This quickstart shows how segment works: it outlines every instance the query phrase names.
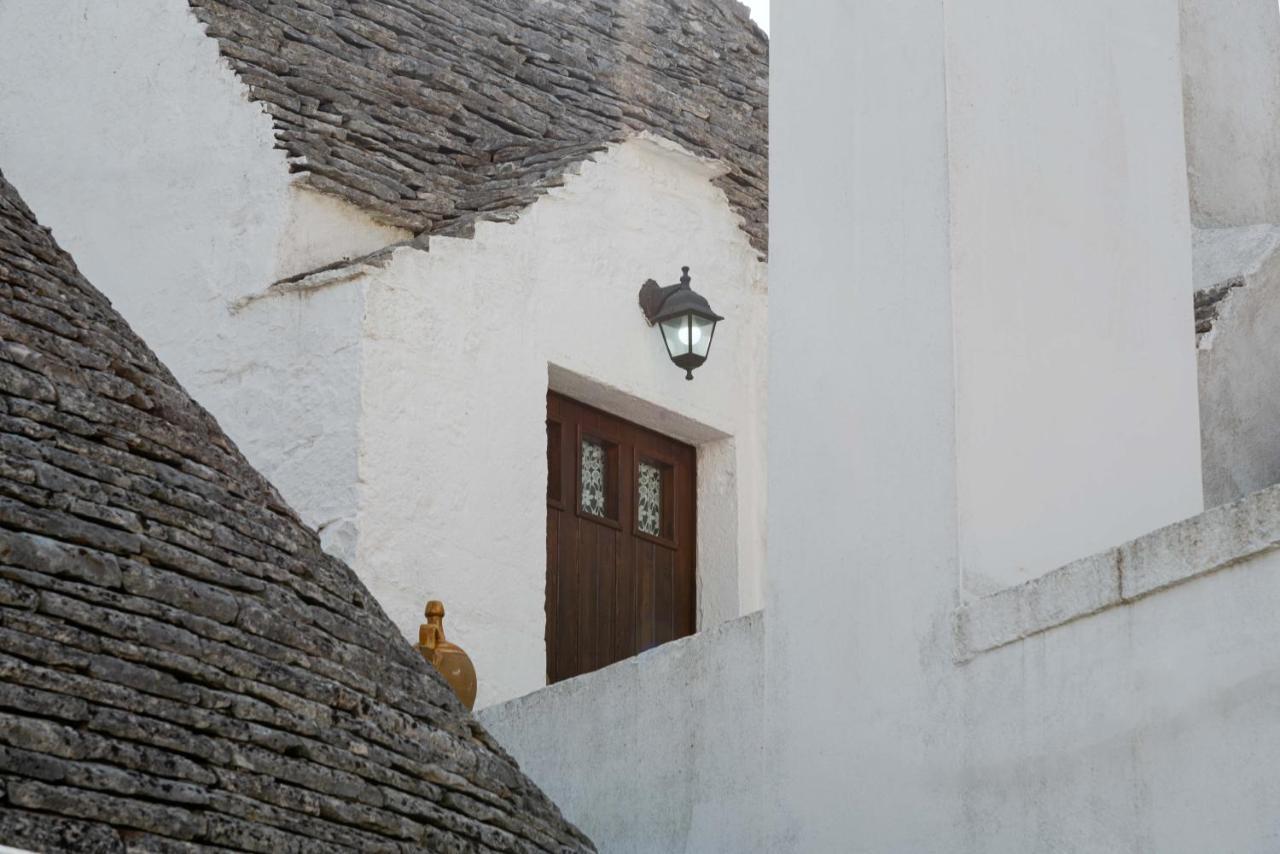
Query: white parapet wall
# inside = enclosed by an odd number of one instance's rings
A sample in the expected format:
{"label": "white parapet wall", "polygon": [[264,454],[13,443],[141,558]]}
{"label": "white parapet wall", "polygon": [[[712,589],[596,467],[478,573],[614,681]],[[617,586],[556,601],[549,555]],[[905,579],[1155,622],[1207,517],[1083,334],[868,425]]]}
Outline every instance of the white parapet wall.
{"label": "white parapet wall", "polygon": [[[812,682],[800,685],[760,666],[768,633],[789,631],[760,613],[479,713],[480,720],[574,821],[609,854],[764,854],[779,851],[932,852],[940,854],[1024,854],[1031,851],[1271,852],[1279,829],[1274,806],[1280,799],[1280,726],[1275,720],[1280,674],[1280,486],[1156,531],[945,614],[937,636],[921,639],[931,694],[920,725],[901,728],[896,690],[882,688],[865,699],[883,720],[853,718],[817,704],[827,683],[839,681],[855,692],[860,684],[849,657],[828,649]],[[767,686],[788,683],[806,714],[772,723],[821,742],[834,763],[860,743],[865,764],[809,768],[816,776],[783,779],[766,757],[779,732],[765,725]],[[810,845],[794,802],[819,798],[824,785],[844,809],[824,815],[824,842]],[[865,726],[889,726],[912,745],[863,743]],[[867,815],[867,803],[879,803],[884,815]],[[917,772],[920,788],[904,785]]]}
{"label": "white parapet wall", "polygon": [[957,655],[977,656],[938,681],[939,696],[950,697],[953,708],[934,708],[935,725],[951,734],[959,761],[952,773],[940,772],[934,801],[956,842],[908,849],[959,852],[1015,852],[1038,851],[1266,852],[1276,850],[1280,796],[1280,728],[1276,714],[1280,684],[1280,522],[1280,491],[1271,489],[1156,532],[999,597],[974,603],[961,612]]}
{"label": "white parapet wall", "polygon": [[663,646],[635,658],[482,711],[479,719],[566,814],[593,839],[600,851],[612,854],[741,854],[762,851],[766,805],[763,735],[763,613],[757,612],[687,639]]}

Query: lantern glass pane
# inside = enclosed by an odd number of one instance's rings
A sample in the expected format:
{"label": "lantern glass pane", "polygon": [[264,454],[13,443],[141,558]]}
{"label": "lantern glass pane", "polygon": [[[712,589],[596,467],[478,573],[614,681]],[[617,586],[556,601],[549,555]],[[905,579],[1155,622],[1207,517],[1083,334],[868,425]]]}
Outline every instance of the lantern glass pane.
{"label": "lantern glass pane", "polygon": [[664,320],[661,324],[664,337],[669,354],[673,358],[690,352],[690,319],[688,314]]}
{"label": "lantern glass pane", "polygon": [[690,346],[691,351],[696,355],[703,358],[707,357],[716,325],[715,321],[692,315]]}

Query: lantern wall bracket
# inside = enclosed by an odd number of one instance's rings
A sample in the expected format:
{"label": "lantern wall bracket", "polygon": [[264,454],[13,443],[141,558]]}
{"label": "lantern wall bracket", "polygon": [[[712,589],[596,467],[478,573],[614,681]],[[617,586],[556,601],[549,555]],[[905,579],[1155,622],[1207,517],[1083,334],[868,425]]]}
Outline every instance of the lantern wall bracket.
{"label": "lantern wall bracket", "polygon": [[690,267],[682,267],[682,276],[680,282],[667,286],[661,286],[653,279],[648,279],[642,286],[639,293],[639,303],[649,325],[654,326],[665,302],[672,295],[679,290],[691,288]]}

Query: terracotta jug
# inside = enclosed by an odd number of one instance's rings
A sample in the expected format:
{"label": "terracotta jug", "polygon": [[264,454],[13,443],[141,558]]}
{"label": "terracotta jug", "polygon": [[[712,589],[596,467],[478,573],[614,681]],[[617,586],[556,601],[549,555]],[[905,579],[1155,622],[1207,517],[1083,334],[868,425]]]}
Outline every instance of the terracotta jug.
{"label": "terracotta jug", "polygon": [[428,622],[420,626],[419,641],[416,647],[426,660],[440,672],[468,711],[473,708],[477,691],[477,678],[473,663],[463,649],[446,640],[442,623],[445,613],[443,603],[432,599],[426,606],[425,615]]}

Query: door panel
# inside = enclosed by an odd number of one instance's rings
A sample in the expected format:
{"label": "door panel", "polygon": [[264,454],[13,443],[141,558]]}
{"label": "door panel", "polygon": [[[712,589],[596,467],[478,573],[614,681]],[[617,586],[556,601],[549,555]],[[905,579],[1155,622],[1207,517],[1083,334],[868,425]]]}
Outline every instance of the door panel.
{"label": "door panel", "polygon": [[694,448],[551,392],[546,403],[548,444],[546,630],[548,681],[554,682],[600,668],[666,642],[692,634],[695,628],[696,454]]}

